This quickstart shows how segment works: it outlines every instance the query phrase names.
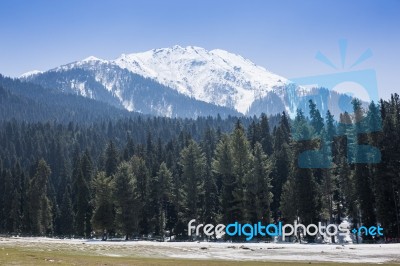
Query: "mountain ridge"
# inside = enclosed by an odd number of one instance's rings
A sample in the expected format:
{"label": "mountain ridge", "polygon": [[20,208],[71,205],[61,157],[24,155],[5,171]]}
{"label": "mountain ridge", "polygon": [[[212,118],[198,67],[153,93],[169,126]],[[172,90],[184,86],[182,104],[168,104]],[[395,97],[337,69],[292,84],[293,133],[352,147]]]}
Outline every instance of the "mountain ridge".
{"label": "mountain ridge", "polygon": [[[312,94],[321,110],[325,112],[324,99],[315,98],[315,91],[292,84],[288,79],[273,73],[243,57],[220,49],[208,50],[195,46],[183,47],[176,45],[169,48],[160,48],[138,53],[124,54],[113,60],[100,59],[94,56],[90,56],[82,60],[63,65],[44,72],[34,72],[29,75],[24,75],[22,79],[48,87],[56,88],[66,93],[73,93],[108,103],[130,111],[135,111],[164,116],[184,116],[195,117],[199,115],[215,115],[220,112],[224,115],[258,115],[264,112],[268,114],[275,114],[283,111],[293,115],[298,107],[307,109],[308,104],[303,99],[305,95]],[[336,98],[338,94],[334,92],[328,92]],[[183,111],[188,108],[188,112]]]}

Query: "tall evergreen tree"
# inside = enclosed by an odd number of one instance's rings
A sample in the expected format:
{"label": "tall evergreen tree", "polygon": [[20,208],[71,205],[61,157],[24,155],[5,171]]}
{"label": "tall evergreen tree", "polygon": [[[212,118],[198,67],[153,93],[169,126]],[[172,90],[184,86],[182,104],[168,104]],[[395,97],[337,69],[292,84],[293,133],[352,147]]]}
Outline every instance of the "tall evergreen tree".
{"label": "tall evergreen tree", "polygon": [[236,178],[233,172],[233,161],[230,140],[227,135],[223,135],[217,145],[214,159],[212,165],[213,173],[218,181],[219,179],[221,184],[220,198],[222,221],[227,224],[235,221],[235,215],[232,211],[232,207],[234,202],[234,197],[233,192],[235,188],[237,183]]}
{"label": "tall evergreen tree", "polygon": [[251,202],[246,198],[247,194],[247,189],[246,182],[251,176],[251,166],[252,156],[249,143],[245,135],[244,129],[239,120],[238,120],[236,124],[235,128],[231,136],[231,144],[233,167],[233,173],[235,177],[236,184],[232,193],[233,195],[233,203],[231,209],[235,216],[236,220],[242,222],[247,221],[248,217],[247,211],[251,208]]}
{"label": "tall evergreen tree", "polygon": [[107,240],[109,232],[114,229],[114,220],[115,216],[113,200],[113,186],[114,188],[112,177],[108,177],[105,172],[99,172],[93,180],[92,184],[94,191],[95,196],[93,200],[93,204],[94,208],[93,215],[91,220],[93,228],[98,232],[103,233],[103,240]]}
{"label": "tall evergreen tree", "polygon": [[137,229],[138,225],[138,210],[134,207],[137,206],[137,196],[135,192],[136,182],[135,178],[130,167],[128,163],[122,162],[119,166],[114,178],[114,190],[113,188],[115,202],[116,214],[116,222],[118,227],[125,236],[125,239],[128,240],[130,235]]}
{"label": "tall evergreen tree", "polygon": [[316,133],[317,134],[321,134],[321,132],[324,127],[324,122],[322,117],[315,103],[311,100],[309,100],[310,118],[311,125],[314,129]]}
{"label": "tall evergreen tree", "polygon": [[377,218],[385,230],[385,236],[389,238],[400,237],[400,174],[397,170],[400,166],[400,102],[398,93],[391,96],[390,101],[381,101],[380,106],[381,110],[382,128],[383,132],[382,137],[379,141],[379,145],[382,156],[382,162],[378,164],[376,174],[374,177],[374,187],[376,202]]}
{"label": "tall evergreen tree", "polygon": [[207,128],[203,140],[201,144],[205,155],[206,160],[205,173],[204,189],[205,193],[204,210],[204,217],[205,223],[216,223],[219,218],[218,216],[219,212],[219,202],[218,198],[219,194],[219,190],[221,187],[221,183],[217,184],[215,176],[212,172],[212,161],[214,156],[214,152],[216,147],[216,139],[215,132],[209,128]]}
{"label": "tall evergreen tree", "polygon": [[264,153],[269,156],[272,154],[273,150],[273,143],[271,134],[270,129],[269,121],[267,115],[263,113],[260,118],[260,131],[261,143]]}
{"label": "tall evergreen tree", "polygon": [[13,185],[12,191],[11,210],[9,214],[9,226],[8,231],[11,232],[20,233],[22,229],[22,219],[24,208],[25,203],[24,198],[24,181],[25,177],[20,165],[18,161],[13,169],[12,174],[13,179],[12,181]]}
{"label": "tall evergreen tree", "polygon": [[118,151],[113,141],[109,141],[109,142],[106,149],[105,156],[105,172],[107,176],[112,176],[117,170],[118,165],[119,161],[119,156]]}
{"label": "tall evergreen tree", "polygon": [[271,157],[271,176],[272,194],[274,195],[273,200],[271,204],[271,210],[274,218],[278,221],[281,212],[280,207],[282,199],[281,198],[281,194],[285,183],[289,175],[291,160],[291,152],[290,148],[289,143],[291,137],[290,135],[289,126],[287,118],[285,114],[282,114],[280,122],[279,127],[277,127],[274,133],[273,137],[274,141],[273,146],[273,153]]}
{"label": "tall evergreen tree", "polygon": [[188,221],[192,219],[196,219],[201,222],[204,218],[204,182],[205,166],[206,162],[205,160],[205,156],[200,147],[196,142],[190,141],[188,146],[181,151],[180,164],[182,168],[182,177],[183,187],[182,192],[184,196],[184,200],[183,204],[185,211],[184,220]]}
{"label": "tall evergreen tree", "polygon": [[137,200],[136,204],[137,208],[137,213],[139,222],[140,234],[149,234],[154,226],[150,223],[151,217],[155,215],[151,210],[150,205],[150,181],[149,172],[147,168],[146,163],[144,159],[137,156],[133,156],[130,161],[132,172],[136,179],[135,192],[137,196]]}
{"label": "tall evergreen tree", "polygon": [[74,233],[74,214],[73,207],[71,199],[71,193],[70,191],[71,189],[69,185],[66,188],[63,196],[61,205],[60,210],[60,228],[59,230],[62,235],[70,236],[71,237]]}
{"label": "tall evergreen tree", "polygon": [[155,230],[156,234],[161,236],[163,240],[165,236],[165,232],[167,229],[171,230],[173,226],[168,219],[169,217],[168,212],[171,208],[173,196],[172,192],[172,174],[167,167],[165,163],[161,163],[160,168],[156,176],[153,180],[153,184],[152,188],[154,197],[152,200],[154,201],[153,205],[155,212]]}
{"label": "tall evergreen tree", "polygon": [[256,223],[261,220],[265,223],[270,223],[271,213],[270,206],[273,196],[271,191],[270,172],[270,164],[266,155],[263,150],[261,143],[256,143],[254,149],[254,154],[252,162],[252,173],[248,180],[246,180],[247,186],[247,198],[248,202],[247,206],[248,210],[247,211],[249,215],[249,222]]}
{"label": "tall evergreen tree", "polygon": [[[312,149],[315,147],[310,146],[309,142],[299,141],[293,141],[292,145],[294,152],[294,159],[292,167],[292,174],[296,185],[295,190],[299,219],[300,217],[302,223],[306,225],[317,222],[319,210],[317,183],[316,182],[311,168],[303,168],[299,165],[300,153],[306,150]],[[312,138],[313,130],[308,124],[301,110],[298,110],[293,126],[293,135],[296,135],[295,139],[301,140],[303,139],[308,140]],[[312,165],[310,161],[312,159],[308,156],[303,156],[302,159],[305,165]]]}
{"label": "tall evergreen tree", "polygon": [[293,176],[290,176],[285,182],[282,188],[282,191],[280,201],[280,209],[282,217],[278,217],[281,218],[278,220],[283,220],[283,222],[288,223],[292,223],[297,220],[298,214],[298,204],[296,192],[296,182]]}
{"label": "tall evergreen tree", "polygon": [[27,214],[29,218],[29,232],[36,235],[43,235],[49,232],[52,227],[51,206],[49,198],[47,197],[47,193],[48,179],[51,173],[50,167],[47,164],[42,158],[37,164],[36,171],[33,177],[31,178],[29,186],[27,199],[29,205],[27,209]]}
{"label": "tall evergreen tree", "polygon": [[[366,138],[365,134],[360,134],[365,131],[366,124],[364,113],[360,100],[355,99],[352,103],[353,103],[354,116],[354,130],[358,137],[357,136],[358,141],[353,144],[355,148],[355,156],[356,160],[355,169],[355,178],[356,190],[358,198],[360,204],[361,220],[362,224],[368,227],[376,224],[375,208],[374,205],[375,205],[374,198],[371,196],[373,193],[371,185],[372,180],[371,179],[369,166],[366,162],[366,157],[368,156],[362,146],[357,143],[366,143]],[[365,239],[370,239],[372,236],[365,236]]]}

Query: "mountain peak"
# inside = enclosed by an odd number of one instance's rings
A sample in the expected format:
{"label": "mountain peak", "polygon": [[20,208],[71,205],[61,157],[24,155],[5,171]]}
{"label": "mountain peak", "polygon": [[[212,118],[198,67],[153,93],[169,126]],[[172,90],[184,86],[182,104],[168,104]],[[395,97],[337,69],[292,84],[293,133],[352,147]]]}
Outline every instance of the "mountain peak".
{"label": "mountain peak", "polygon": [[[298,107],[303,103],[302,97],[317,94],[311,89],[303,88],[290,83],[287,79],[275,74],[239,55],[221,49],[207,50],[201,47],[176,45],[168,48],[160,48],[138,53],[124,54],[114,60],[105,60],[92,56],[80,61],[64,65],[48,71],[53,74],[47,77],[45,72],[35,71],[26,73],[22,76],[32,82],[36,82],[46,87],[57,88],[64,92],[69,92],[105,102],[132,111],[170,116],[179,115],[195,117],[199,115],[206,115],[213,113],[258,115],[262,113],[274,114],[286,111],[290,115],[295,114],[297,108],[307,109],[307,105]],[[340,109],[332,111],[336,116]],[[325,110],[322,104],[321,113]]]}
{"label": "mountain peak", "polygon": [[86,58],[81,61],[82,62],[88,62],[95,61],[106,62],[106,60],[101,59],[94,56],[90,56]]}
{"label": "mountain peak", "polygon": [[241,56],[219,49],[209,51],[201,47],[193,46],[189,46],[183,47],[179,45],[175,45],[169,48],[162,48],[150,50],[145,52],[122,55],[112,62],[115,64],[134,73],[153,79],[186,95],[206,102],[235,109],[242,113],[246,113],[248,109],[255,100],[264,96],[275,87],[283,86],[288,80],[270,72],[263,68],[246,59]]}
{"label": "mountain peak", "polygon": [[[120,102],[126,102],[123,107],[127,109],[132,99],[126,99],[125,92],[131,88],[120,88],[121,76],[116,75],[121,68],[130,72],[152,80],[190,98],[215,105],[234,109],[243,114],[247,114],[254,102],[265,97],[271,92],[279,91],[289,83],[287,79],[275,74],[239,55],[220,49],[209,50],[196,46],[185,46],[175,45],[171,47],[154,49],[137,53],[123,54],[115,60],[105,60],[92,56],[80,61],[61,66],[52,70],[58,72],[67,71],[74,68],[80,68],[95,74],[95,80],[102,83],[108,91],[114,93]],[[74,80],[69,86],[82,95],[95,95],[89,93],[88,85],[83,81]]]}

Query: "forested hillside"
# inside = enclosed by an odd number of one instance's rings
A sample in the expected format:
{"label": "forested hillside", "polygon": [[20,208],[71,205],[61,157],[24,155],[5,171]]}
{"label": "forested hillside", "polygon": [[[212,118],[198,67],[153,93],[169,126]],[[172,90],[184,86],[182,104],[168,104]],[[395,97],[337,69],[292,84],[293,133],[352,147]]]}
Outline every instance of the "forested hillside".
{"label": "forested hillside", "polygon": [[[386,238],[400,237],[399,209],[400,201],[400,124],[400,99],[394,94],[390,100],[371,104],[367,110],[363,110],[359,101],[353,101],[354,114],[343,113],[337,123],[330,113],[320,114],[313,102],[309,102],[310,113],[306,114],[299,110],[293,121],[284,114],[249,118],[222,118],[175,119],[137,116],[125,118],[94,120],[90,123],[62,123],[57,121],[14,119],[12,114],[0,124],[0,231],[4,234],[46,235],[90,237],[93,231],[101,236],[105,230],[109,233],[122,235],[128,238],[148,236],[161,237],[172,235],[182,239],[187,239],[187,224],[192,218],[203,223],[258,222],[291,222],[298,217],[303,224],[317,223],[323,221],[339,223],[346,216],[356,225],[360,223],[367,226],[381,223]],[[381,163],[359,163],[362,157],[375,155],[363,153],[362,146],[356,144],[367,144],[380,148]],[[311,149],[321,149],[320,156],[305,156],[302,163],[310,163],[311,168],[299,168],[299,159],[302,152]],[[10,98],[22,107],[26,104],[5,90],[0,90],[0,99]],[[325,165],[329,162],[326,168],[313,168],[312,165]]]}

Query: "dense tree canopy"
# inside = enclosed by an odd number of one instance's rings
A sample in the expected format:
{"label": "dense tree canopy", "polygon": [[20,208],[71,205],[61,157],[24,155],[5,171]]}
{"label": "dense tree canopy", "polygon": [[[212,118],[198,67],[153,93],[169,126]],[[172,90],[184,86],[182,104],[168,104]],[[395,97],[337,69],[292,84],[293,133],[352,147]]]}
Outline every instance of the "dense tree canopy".
{"label": "dense tree canopy", "polygon": [[[360,102],[354,101],[354,114],[343,113],[336,122],[330,112],[321,114],[311,100],[309,115],[299,110],[293,121],[285,114],[247,118],[199,118],[195,120],[137,116],[129,118],[99,120],[90,123],[32,122],[11,118],[0,123],[0,233],[38,235],[56,235],[90,237],[93,233],[107,238],[112,233],[128,238],[153,236],[162,238],[173,235],[178,238],[187,238],[187,222],[194,218],[199,223],[262,222],[267,223],[300,221],[305,224],[321,221],[338,223],[347,216],[355,226],[381,223],[387,238],[400,237],[399,211],[400,201],[400,99],[394,94],[390,100],[372,104],[368,108],[362,109]],[[378,154],[364,149],[368,144],[379,149],[382,158],[377,158]]]}

